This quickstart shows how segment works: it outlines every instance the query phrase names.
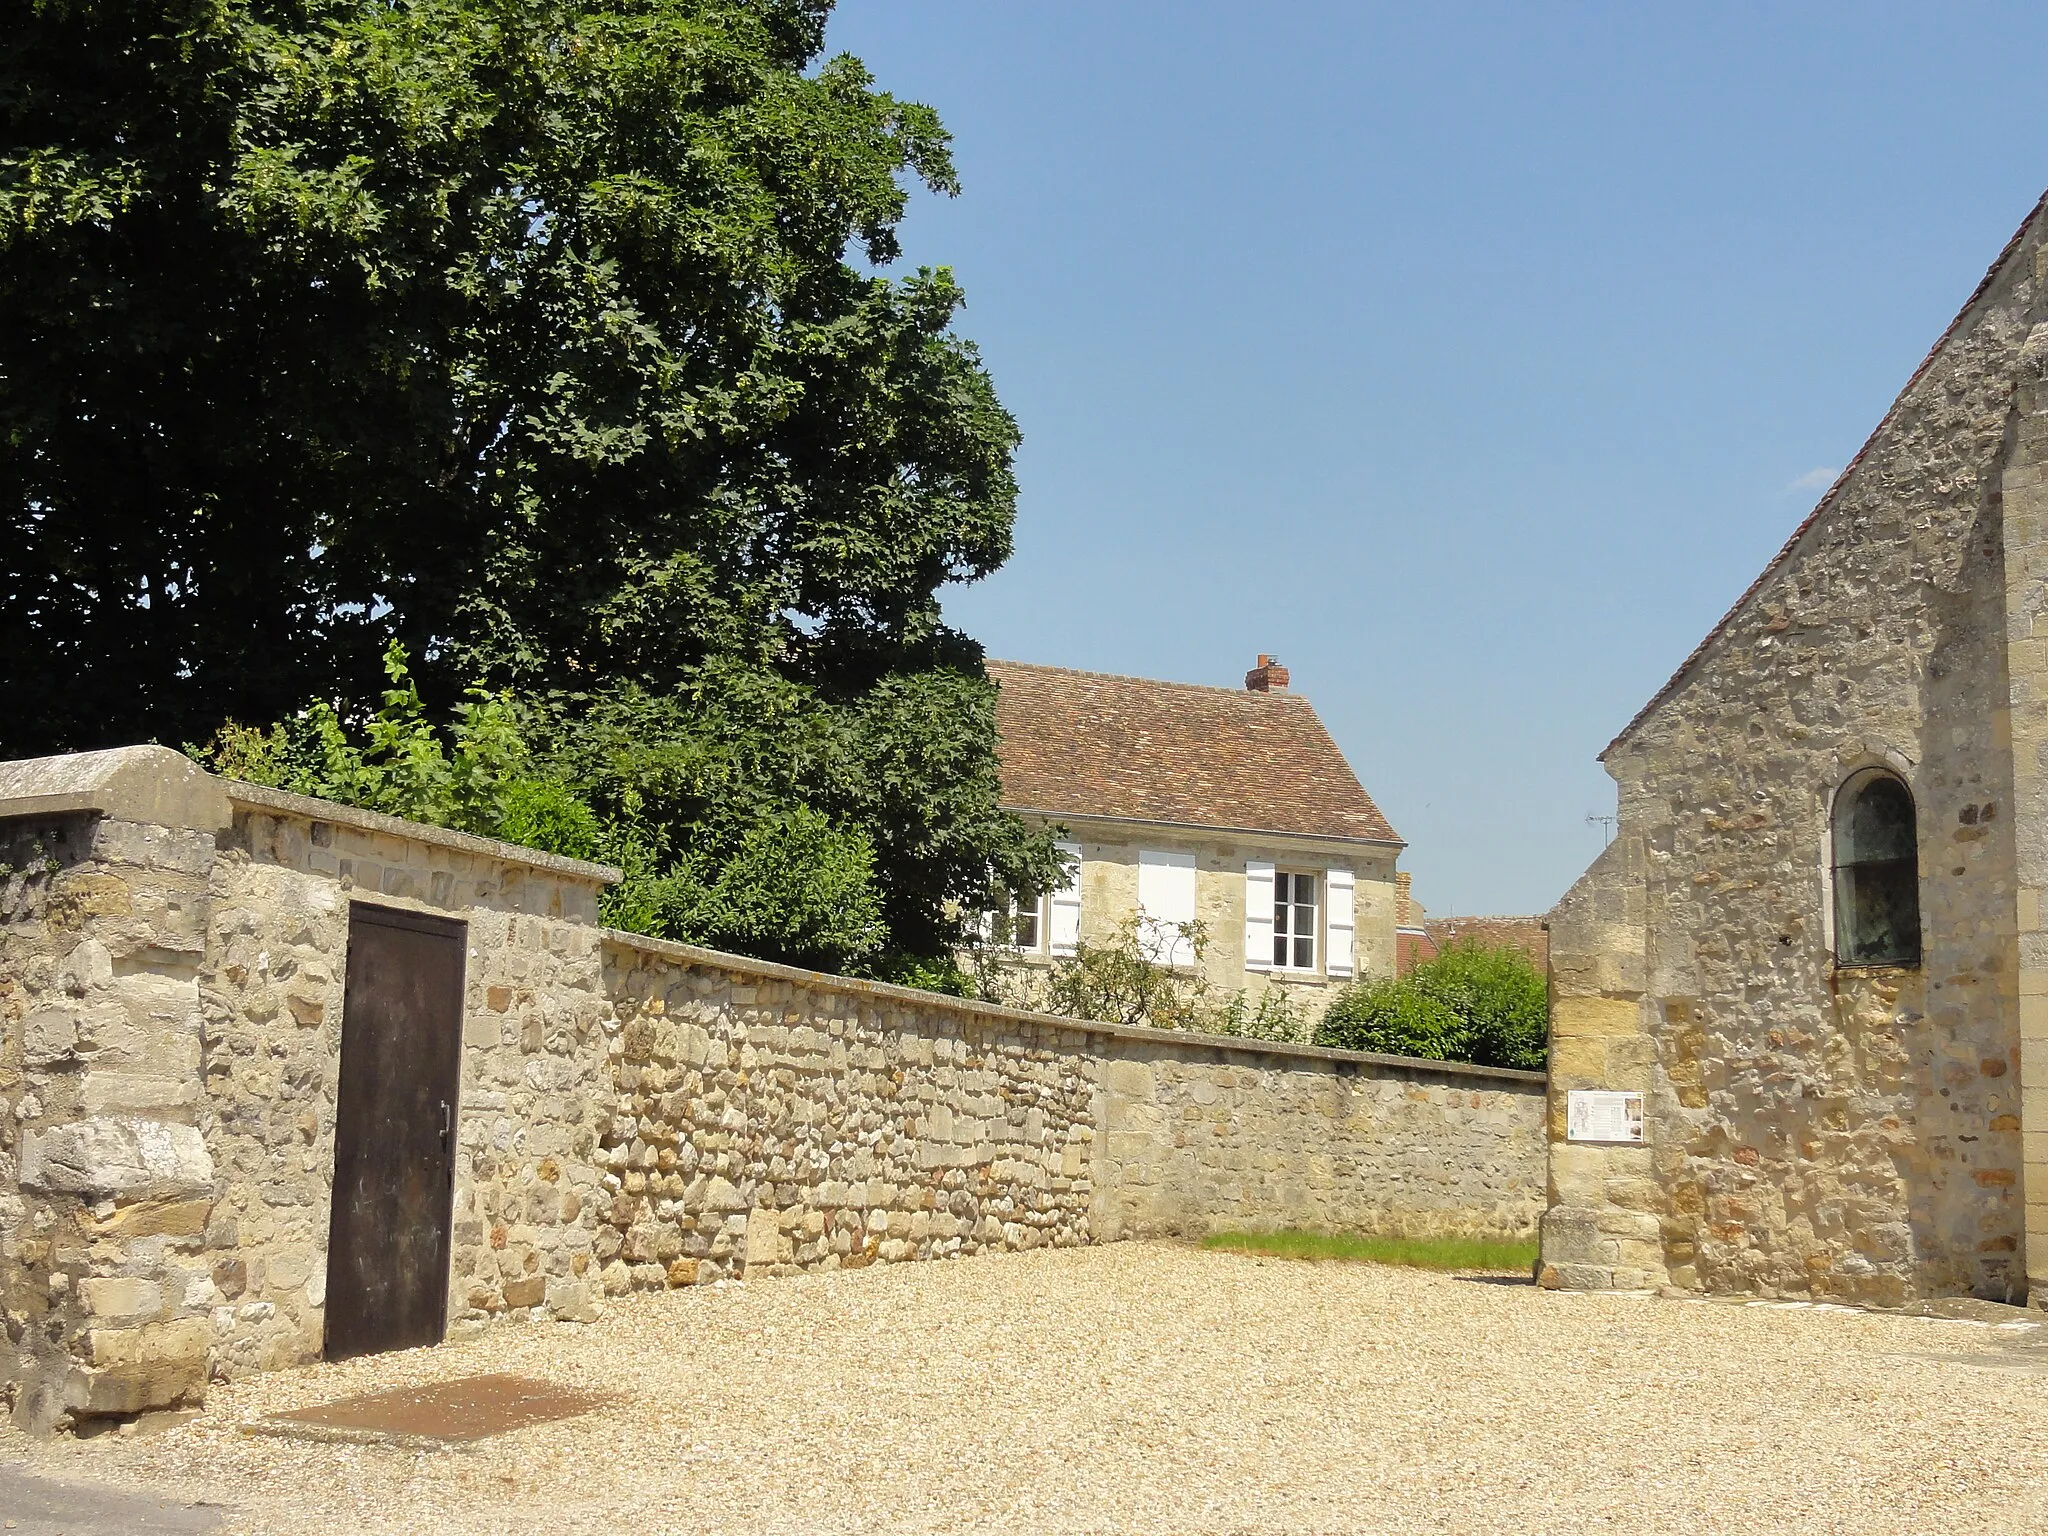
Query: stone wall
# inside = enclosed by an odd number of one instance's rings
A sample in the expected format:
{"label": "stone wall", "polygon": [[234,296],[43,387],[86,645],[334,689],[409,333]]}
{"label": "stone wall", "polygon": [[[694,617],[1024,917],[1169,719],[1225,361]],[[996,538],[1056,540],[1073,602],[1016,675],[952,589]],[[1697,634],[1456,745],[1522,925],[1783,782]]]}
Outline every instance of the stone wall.
{"label": "stone wall", "polygon": [[198,1397],[208,1379],[320,1357],[344,962],[351,899],[462,918],[470,941],[450,1307],[457,1318],[543,1302],[564,1316],[590,1315],[586,1273],[598,1223],[577,1192],[598,1193],[593,1153],[613,1099],[600,1011],[596,894],[614,871],[207,777],[176,752],[146,748],[0,767],[0,1157],[0,1296],[11,1354],[0,1380],[20,1421],[41,1426],[63,1415],[127,1413]]}
{"label": "stone wall", "polygon": [[61,1406],[84,1412],[123,1412],[190,1395],[203,1387],[211,1325],[206,1306],[190,1289],[202,1276],[214,1170],[201,1128],[199,967],[205,943],[203,896],[212,838],[119,819],[52,815],[0,823],[0,1299],[13,1361],[4,1375],[47,1384],[57,1396],[29,1405],[31,1420],[46,1419]]}
{"label": "stone wall", "polygon": [[736,1277],[1240,1226],[1307,1224],[1370,1232],[1508,1234],[1529,1231],[1540,1203],[1542,1080],[1540,1076],[1086,1024],[770,965],[600,929],[596,896],[616,871],[212,778],[174,752],[143,748],[0,766],[0,1292],[9,1348],[0,1358],[0,1393],[23,1424],[137,1411],[198,1398],[208,1380],[318,1359],[322,1342],[349,908],[354,901],[455,917],[469,928],[448,1316],[455,1329],[505,1315],[589,1319],[603,1294]]}
{"label": "stone wall", "polygon": [[1329,1051],[1312,1052],[1145,1031],[1103,1043],[1099,1117],[1104,1137],[1094,1164],[1093,1230],[1104,1238],[1292,1226],[1396,1236],[1531,1237],[1542,1208],[1542,1075]]}
{"label": "stone wall", "polygon": [[606,1139],[612,1230],[598,1242],[606,1288],[706,1282],[763,1263],[776,1272],[1245,1227],[1303,1226],[1404,1235],[1531,1236],[1541,1209],[1542,1075],[1081,1023],[765,964],[611,932],[605,947],[620,1104]]}
{"label": "stone wall", "polygon": [[[2022,1297],[2019,967],[2015,937],[2016,831],[2048,825],[2038,789],[2017,796],[2008,729],[2008,577],[2000,477],[2015,438],[2014,385],[2020,354],[2042,306],[2041,227],[2036,216],[1814,516],[1675,681],[1604,755],[1618,786],[1619,835],[1552,917],[1553,1103],[1545,1279],[1573,1286],[1659,1285],[1895,1303],[1926,1294]],[[1867,766],[1886,766],[1911,786],[1918,812],[1924,957],[1914,969],[1837,966],[1833,948],[1828,827],[1836,789]],[[1564,1096],[1590,1086],[1645,1092],[1647,1147],[1577,1146],[1564,1141]]]}
{"label": "stone wall", "polygon": [[[2016,357],[2011,445],[1998,486],[2002,516],[2005,593],[2005,655],[2009,689],[2008,731],[2014,813],[1996,834],[2014,861],[2014,960],[2016,964],[2018,1088],[2007,1092],[2019,1100],[2024,1218],[2023,1258],[2033,1304],[2048,1305],[2048,321],[2037,315]],[[2048,298],[2048,245],[2036,238],[2025,251],[2036,293]]]}
{"label": "stone wall", "polygon": [[613,933],[605,949],[619,1102],[605,1139],[611,1227],[599,1244],[607,1290],[702,1282],[762,1267],[773,1272],[1087,1242],[1097,1067],[1087,1032],[1011,1011],[977,1009],[894,988],[871,987]]}
{"label": "stone wall", "polygon": [[226,1376],[319,1358],[350,900],[458,917],[469,925],[455,1178],[451,1320],[544,1304],[561,1315],[588,1315],[599,1178],[594,1152],[610,1116],[612,1091],[602,1019],[596,897],[604,876],[595,867],[510,861],[503,846],[466,847],[383,817],[344,821],[344,809],[235,785],[233,817],[213,863],[211,918],[200,978],[207,1144],[214,1162],[214,1206],[207,1234],[210,1285],[196,1288],[213,1309],[212,1369]]}

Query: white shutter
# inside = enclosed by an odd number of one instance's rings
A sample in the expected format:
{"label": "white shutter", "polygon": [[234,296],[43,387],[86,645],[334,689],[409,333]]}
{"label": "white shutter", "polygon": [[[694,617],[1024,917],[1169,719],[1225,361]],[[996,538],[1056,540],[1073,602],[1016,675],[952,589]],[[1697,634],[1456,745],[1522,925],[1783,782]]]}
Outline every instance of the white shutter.
{"label": "white shutter", "polygon": [[1333,868],[1326,871],[1325,880],[1327,911],[1326,920],[1326,971],[1331,978],[1350,978],[1355,971],[1355,911],[1353,870],[1345,868]]}
{"label": "white shutter", "polygon": [[1142,925],[1157,962],[1172,965],[1192,964],[1194,956],[1190,942],[1177,931],[1181,925],[1196,920],[1196,859],[1193,853],[1141,849],[1139,857],[1139,902]]}
{"label": "white shutter", "polygon": [[1066,867],[1065,883],[1050,894],[1050,953],[1055,956],[1072,956],[1077,952],[1081,922],[1081,887],[1080,880],[1081,846],[1073,842],[1057,842],[1055,847]]}
{"label": "white shutter", "polygon": [[1268,971],[1272,968],[1275,879],[1275,866],[1270,862],[1248,860],[1245,865],[1245,962],[1247,970]]}

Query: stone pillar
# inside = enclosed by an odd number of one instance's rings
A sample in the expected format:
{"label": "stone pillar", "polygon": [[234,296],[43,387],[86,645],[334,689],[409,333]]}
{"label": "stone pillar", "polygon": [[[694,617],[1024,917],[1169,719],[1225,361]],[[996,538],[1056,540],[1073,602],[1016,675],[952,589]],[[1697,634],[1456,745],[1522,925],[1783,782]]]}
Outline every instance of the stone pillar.
{"label": "stone pillar", "polygon": [[198,1123],[202,1098],[199,975],[209,916],[209,874],[229,805],[218,784],[168,748],[135,748],[0,766],[0,1013],[0,1040],[15,1059],[0,1066],[0,1293],[15,1358],[0,1361],[0,1380],[12,1379],[15,1422],[34,1431],[50,1428],[64,1417],[136,1413],[199,1398],[206,1383],[211,1332],[202,1251],[214,1194],[212,1162]]}
{"label": "stone pillar", "polygon": [[[1659,1134],[1654,1113],[1656,1052],[1646,993],[1646,897],[1639,836],[1626,827],[1553,911],[1550,918],[1551,1013],[1548,1117],[1549,1173],[1538,1276],[1545,1287],[1569,1289],[1644,1289],[1668,1284],[1659,1213],[1661,1201],[1652,1166]],[[1572,1144],[1567,1138],[1567,1098],[1573,1089],[1637,1090],[1645,1095],[1647,1145]]]}
{"label": "stone pillar", "polygon": [[[2024,1213],[2024,1255],[2031,1305],[2048,1308],[2048,920],[2043,920],[2048,901],[2048,325],[2036,326],[2021,349],[2016,438],[2002,478],[2010,713],[2007,725],[2013,764],[2017,853],[2016,912]],[[2037,276],[2045,277],[2046,250],[2036,252]]]}

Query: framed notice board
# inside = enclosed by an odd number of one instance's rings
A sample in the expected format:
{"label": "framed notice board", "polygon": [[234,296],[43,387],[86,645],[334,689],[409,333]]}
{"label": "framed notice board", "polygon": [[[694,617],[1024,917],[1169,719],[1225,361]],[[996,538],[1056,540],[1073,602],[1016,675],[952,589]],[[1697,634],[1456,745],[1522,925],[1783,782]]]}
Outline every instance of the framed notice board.
{"label": "framed notice board", "polygon": [[1643,1096],[1640,1092],[1601,1090],[1570,1090],[1568,1094],[1567,1140],[1573,1142],[1641,1145],[1645,1142]]}

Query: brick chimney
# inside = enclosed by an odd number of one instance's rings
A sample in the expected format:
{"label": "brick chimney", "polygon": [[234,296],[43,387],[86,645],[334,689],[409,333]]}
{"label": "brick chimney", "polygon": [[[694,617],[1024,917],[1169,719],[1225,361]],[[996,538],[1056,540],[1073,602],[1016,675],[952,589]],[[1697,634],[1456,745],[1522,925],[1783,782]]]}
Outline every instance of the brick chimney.
{"label": "brick chimney", "polygon": [[1289,672],[1275,657],[1260,654],[1254,669],[1246,674],[1245,683],[1246,690],[1258,692],[1284,692],[1288,690]]}
{"label": "brick chimney", "polygon": [[1398,871],[1395,876],[1396,927],[1413,927],[1412,902],[1412,874],[1407,871]]}

